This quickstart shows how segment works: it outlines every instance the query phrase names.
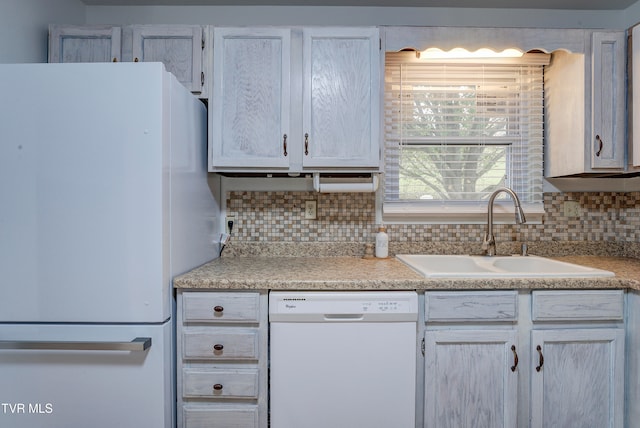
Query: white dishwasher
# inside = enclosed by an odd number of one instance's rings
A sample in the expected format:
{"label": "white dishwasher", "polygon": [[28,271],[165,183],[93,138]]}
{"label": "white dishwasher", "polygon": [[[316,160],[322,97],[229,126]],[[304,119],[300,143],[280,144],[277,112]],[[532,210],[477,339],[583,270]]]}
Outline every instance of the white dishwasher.
{"label": "white dishwasher", "polygon": [[364,292],[270,292],[269,299],[270,340],[270,428],[415,428],[416,362],[418,302],[417,293],[410,291]]}

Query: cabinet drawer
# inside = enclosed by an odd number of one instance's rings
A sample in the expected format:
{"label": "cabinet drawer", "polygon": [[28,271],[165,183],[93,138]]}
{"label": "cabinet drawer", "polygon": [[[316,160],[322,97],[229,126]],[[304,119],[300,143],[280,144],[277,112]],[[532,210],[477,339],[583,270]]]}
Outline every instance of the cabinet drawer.
{"label": "cabinet drawer", "polygon": [[213,328],[192,329],[184,329],[183,344],[183,359],[225,360],[257,360],[259,352],[259,331],[254,329]]}
{"label": "cabinet drawer", "polygon": [[259,293],[188,292],[183,294],[183,320],[185,323],[192,322],[215,323],[236,322],[258,323],[259,319]]}
{"label": "cabinet drawer", "polygon": [[256,399],[258,395],[258,369],[183,369],[183,396],[189,398],[239,398]]}
{"label": "cabinet drawer", "polygon": [[518,314],[518,295],[516,290],[506,290],[508,291],[430,292],[425,293],[425,322],[455,322],[478,321],[516,321]]}
{"label": "cabinet drawer", "polygon": [[624,292],[620,290],[595,290],[573,291],[556,291],[538,290],[532,292],[532,321],[590,320],[622,320],[624,316]]}
{"label": "cabinet drawer", "polygon": [[254,406],[222,407],[211,406],[207,407],[195,407],[185,406],[183,409],[183,428],[258,428],[258,408]]}

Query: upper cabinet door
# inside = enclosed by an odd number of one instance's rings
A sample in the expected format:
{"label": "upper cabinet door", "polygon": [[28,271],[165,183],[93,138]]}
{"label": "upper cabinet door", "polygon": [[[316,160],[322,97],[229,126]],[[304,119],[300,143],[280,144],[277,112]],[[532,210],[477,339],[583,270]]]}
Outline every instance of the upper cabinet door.
{"label": "upper cabinet door", "polygon": [[49,41],[48,62],[55,63],[106,62],[116,62],[121,61],[121,43],[122,31],[120,27],[108,26],[65,26],[51,25],[49,29]]}
{"label": "upper cabinet door", "polygon": [[133,43],[132,50],[134,62],[162,62],[167,70],[176,76],[179,81],[192,92],[201,93],[204,85],[204,77],[202,68],[203,48],[203,31],[200,26],[162,25],[135,25],[133,29]]}
{"label": "upper cabinet door", "polygon": [[378,28],[311,28],[303,31],[303,167],[380,167],[379,143],[380,49]]}
{"label": "upper cabinet door", "polygon": [[592,168],[618,168],[623,169],[625,165],[625,149],[626,145],[625,122],[625,71],[626,67],[625,54],[625,32],[594,32],[592,36],[592,142]]}
{"label": "upper cabinet door", "polygon": [[290,112],[291,30],[276,28],[253,29],[243,28],[214,28],[213,87],[210,99],[210,170],[227,167],[250,168],[288,168],[290,145],[289,130]]}

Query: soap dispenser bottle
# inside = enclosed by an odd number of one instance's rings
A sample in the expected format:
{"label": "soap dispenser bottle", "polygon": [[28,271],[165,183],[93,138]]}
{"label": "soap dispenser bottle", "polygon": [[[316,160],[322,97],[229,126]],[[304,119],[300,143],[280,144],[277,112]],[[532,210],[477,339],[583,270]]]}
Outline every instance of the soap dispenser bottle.
{"label": "soap dispenser bottle", "polygon": [[382,224],[378,229],[376,236],[375,243],[375,256],[378,258],[388,258],[388,236],[386,232],[386,227]]}

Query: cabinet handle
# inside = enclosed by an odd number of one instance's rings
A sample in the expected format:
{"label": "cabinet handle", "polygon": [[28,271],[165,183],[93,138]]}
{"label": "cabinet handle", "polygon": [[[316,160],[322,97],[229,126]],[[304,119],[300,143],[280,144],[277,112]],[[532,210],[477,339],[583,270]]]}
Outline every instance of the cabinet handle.
{"label": "cabinet handle", "polygon": [[222,344],[215,344],[213,347],[214,350],[217,351],[222,351],[224,347]]}
{"label": "cabinet handle", "polygon": [[205,78],[204,72],[201,72],[201,86],[204,86],[204,82]]}
{"label": "cabinet handle", "polygon": [[309,153],[308,149],[309,145],[309,134],[307,133],[305,133],[305,140],[304,144],[305,148],[305,155],[308,155]]}
{"label": "cabinet handle", "polygon": [[542,349],[540,345],[537,345],[536,349],[539,355],[539,363],[535,370],[538,372],[540,372],[543,366],[544,362],[544,358],[542,353]]}
{"label": "cabinet handle", "polygon": [[286,157],[288,155],[287,148],[287,134],[284,134],[283,137],[283,142],[284,156]]}
{"label": "cabinet handle", "polygon": [[596,156],[598,157],[600,156],[603,149],[603,145],[604,145],[603,141],[599,135],[596,135],[596,140],[599,144],[599,148],[597,152],[596,151]]}
{"label": "cabinet handle", "polygon": [[224,307],[222,306],[216,305],[218,306],[214,306],[213,311],[214,309],[214,312],[218,313],[222,313],[224,311]]}
{"label": "cabinet handle", "polygon": [[514,358],[514,364],[515,365],[511,366],[511,371],[514,372],[516,371],[518,364],[519,361],[515,345],[512,345],[511,348]]}
{"label": "cabinet handle", "polygon": [[223,385],[221,384],[214,384],[213,386],[213,390],[216,391],[221,391],[223,389]]}

